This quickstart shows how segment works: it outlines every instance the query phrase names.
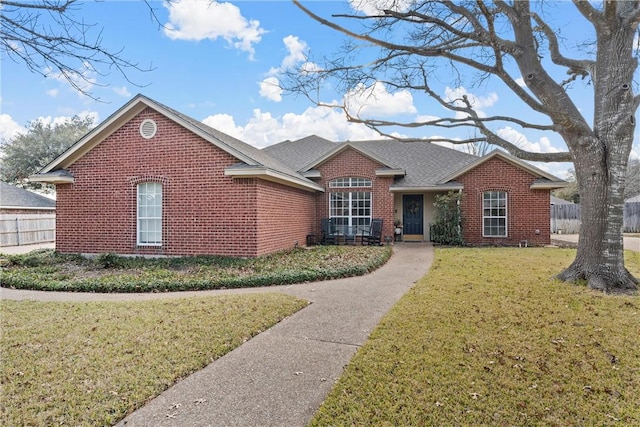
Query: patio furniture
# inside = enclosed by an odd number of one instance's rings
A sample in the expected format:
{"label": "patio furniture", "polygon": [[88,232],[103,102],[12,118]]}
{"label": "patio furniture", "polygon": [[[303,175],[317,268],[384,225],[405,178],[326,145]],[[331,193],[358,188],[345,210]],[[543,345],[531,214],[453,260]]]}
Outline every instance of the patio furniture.
{"label": "patio furniture", "polygon": [[377,218],[376,219],[372,219],[369,230],[367,234],[363,233],[361,237],[361,241],[362,245],[381,245],[383,223],[383,219]]}
{"label": "patio furniture", "polygon": [[357,227],[351,226],[342,225],[340,226],[335,226],[336,230],[334,231],[337,233],[339,242],[341,239],[345,245],[348,244],[355,245],[356,238],[357,232]]}
{"label": "patio furniture", "polygon": [[338,236],[335,232],[335,229],[331,219],[329,218],[323,218],[321,221],[321,238],[320,243],[324,245],[329,244],[338,244]]}

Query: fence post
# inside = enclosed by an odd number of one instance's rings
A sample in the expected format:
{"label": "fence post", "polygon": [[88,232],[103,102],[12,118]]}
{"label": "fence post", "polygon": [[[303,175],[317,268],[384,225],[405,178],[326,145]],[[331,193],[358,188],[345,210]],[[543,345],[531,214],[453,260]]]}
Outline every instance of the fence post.
{"label": "fence post", "polygon": [[20,222],[18,217],[16,217],[16,238],[17,244],[19,247],[21,243],[20,240]]}

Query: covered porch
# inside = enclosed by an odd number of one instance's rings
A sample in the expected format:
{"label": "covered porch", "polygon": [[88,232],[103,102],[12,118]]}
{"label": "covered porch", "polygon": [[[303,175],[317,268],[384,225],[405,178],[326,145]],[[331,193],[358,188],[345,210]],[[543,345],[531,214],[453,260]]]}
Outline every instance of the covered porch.
{"label": "covered porch", "polygon": [[408,189],[400,191],[392,189],[394,200],[394,230],[395,234],[394,239],[396,241],[420,242],[425,241],[431,241],[430,226],[433,223],[435,214],[434,210],[434,206],[436,195],[443,195],[452,190],[461,191],[461,188],[434,189],[424,189],[416,190]]}

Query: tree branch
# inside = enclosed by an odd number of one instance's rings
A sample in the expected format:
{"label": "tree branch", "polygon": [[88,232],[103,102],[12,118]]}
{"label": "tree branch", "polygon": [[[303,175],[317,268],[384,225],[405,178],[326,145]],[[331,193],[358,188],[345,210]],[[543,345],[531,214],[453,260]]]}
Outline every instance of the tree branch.
{"label": "tree branch", "polygon": [[[111,51],[102,47],[102,35],[99,31],[95,36],[89,39],[89,31],[95,26],[74,19],[71,7],[77,0],[44,0],[24,2],[0,0],[0,51],[5,53],[14,61],[24,63],[29,71],[45,76],[55,71],[79,92],[94,99],[99,100],[90,90],[90,86],[102,85],[84,73],[90,71],[104,77],[115,70],[130,83],[137,86],[143,86],[132,81],[128,75],[128,69],[143,72],[150,71],[154,68],[144,68],[122,56],[123,50]],[[48,13],[54,24],[45,26],[39,22],[42,13]]]}
{"label": "tree branch", "polygon": [[[457,55],[451,52],[447,46],[451,44],[451,41],[445,41],[440,45],[426,47],[418,47],[407,45],[400,45],[369,36],[356,33],[321,17],[302,5],[299,0],[293,0],[293,3],[309,16],[320,23],[344,34],[354,39],[368,42],[392,51],[402,51],[407,53],[425,57],[445,57],[453,61],[465,64],[480,71],[492,73],[494,69],[484,64],[474,61],[467,56]],[[460,49],[462,48],[473,47],[473,45],[458,45],[454,47]],[[461,41],[462,39],[455,39]]]}
{"label": "tree branch", "polygon": [[582,76],[583,78],[589,75],[594,68],[596,62],[588,60],[578,60],[569,58],[562,55],[560,51],[557,37],[555,33],[546,22],[543,21],[537,13],[533,13],[532,16],[547,38],[552,61],[556,64],[567,67],[567,73],[575,77],[572,80],[577,76]]}
{"label": "tree branch", "polygon": [[598,26],[600,21],[602,18],[602,13],[592,6],[589,1],[579,0],[572,0],[575,6],[582,15],[590,22],[591,22],[594,27]]}
{"label": "tree branch", "polygon": [[624,19],[624,23],[623,25],[627,26],[631,26],[636,25],[640,23],[640,2],[636,1],[634,3],[634,10],[627,15],[622,17]]}
{"label": "tree branch", "polygon": [[35,9],[40,9],[62,13],[66,11],[74,2],[75,4],[77,0],[65,0],[62,4],[58,5],[52,2],[48,2],[41,4],[30,2],[17,2],[5,0],[0,0],[0,5],[14,7],[18,8]]}
{"label": "tree branch", "polygon": [[[430,141],[430,138],[406,138],[384,132],[380,128],[395,126],[409,128],[428,127],[445,128],[449,129],[463,127],[474,127],[485,137],[472,140],[474,141],[459,142],[460,144],[483,141],[500,147],[520,158],[531,161],[564,162],[573,161],[570,152],[550,153],[540,153],[527,151],[504,139],[486,127],[486,123],[505,121],[517,124],[525,128],[541,130],[555,130],[555,126],[546,126],[529,123],[513,118],[498,116],[484,118],[479,116],[466,95],[461,98],[449,101],[445,100],[430,88],[425,78],[424,86],[420,88],[444,107],[457,113],[465,114],[467,117],[457,118],[437,118],[423,122],[402,123],[402,122],[371,119],[363,119],[351,113],[346,104],[340,107],[344,112],[349,122],[363,124],[383,136],[401,140],[423,140]],[[438,138],[438,141],[452,142],[456,139]]]}

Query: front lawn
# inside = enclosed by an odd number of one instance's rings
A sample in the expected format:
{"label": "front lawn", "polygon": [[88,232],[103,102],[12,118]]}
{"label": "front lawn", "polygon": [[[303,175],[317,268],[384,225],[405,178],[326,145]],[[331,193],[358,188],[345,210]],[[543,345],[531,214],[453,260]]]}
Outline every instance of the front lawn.
{"label": "front lawn", "polygon": [[138,302],[66,302],[0,301],[2,335],[0,339],[1,369],[0,426],[48,426],[52,425],[91,426],[112,425],[180,379],[202,368],[264,330],[307,305],[306,301],[276,293],[201,298],[187,298]]}
{"label": "front lawn", "polygon": [[[434,263],[429,273],[410,290],[382,321],[353,359],[312,422],[314,426],[339,425],[364,426],[494,425],[499,426],[525,425],[572,426],[640,425],[640,301],[638,297],[608,296],[549,279],[574,259],[575,250],[542,248],[493,248],[489,249],[437,249]],[[627,266],[636,277],[640,276],[640,253],[627,251]]]}
{"label": "front lawn", "polygon": [[0,255],[0,265],[3,269],[2,276],[2,286],[23,289],[59,291],[110,292],[158,292],[234,288],[279,285],[331,279],[365,274],[384,264],[392,254],[392,248],[388,246],[317,246],[309,249],[295,249],[253,259],[207,256],[175,258],[143,258],[121,257],[111,254],[103,254],[91,260],[75,255],[62,255],[50,250],[39,251],[24,255]]}

